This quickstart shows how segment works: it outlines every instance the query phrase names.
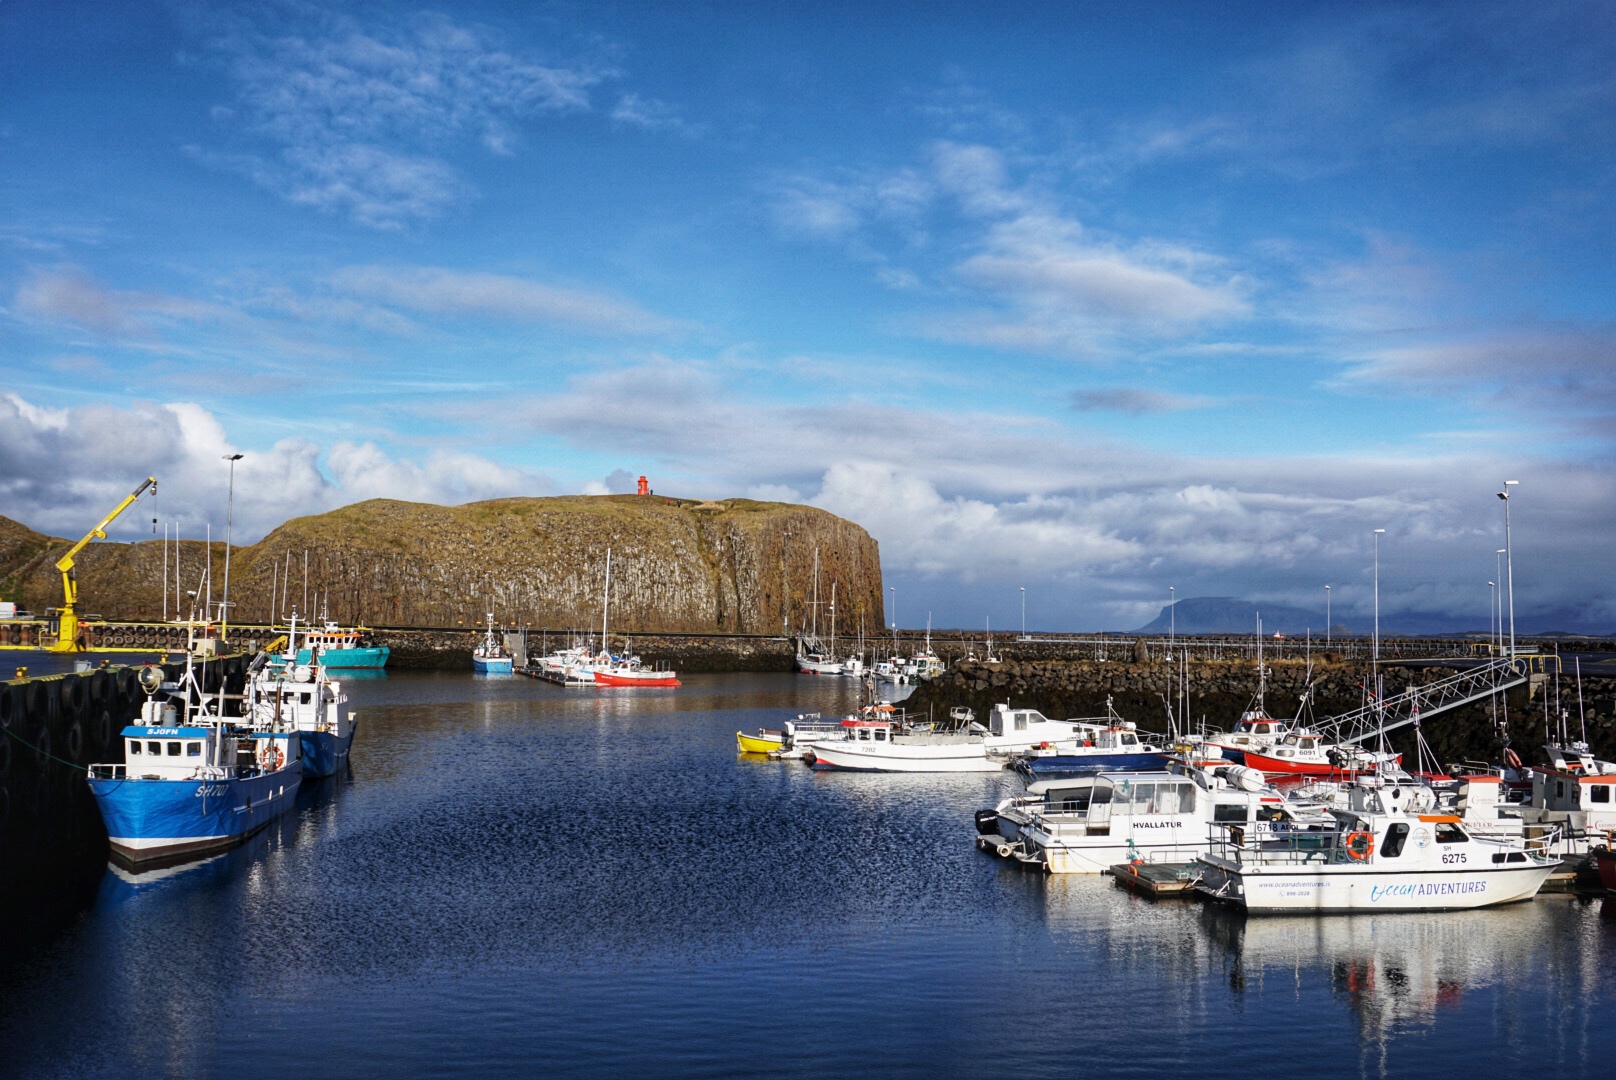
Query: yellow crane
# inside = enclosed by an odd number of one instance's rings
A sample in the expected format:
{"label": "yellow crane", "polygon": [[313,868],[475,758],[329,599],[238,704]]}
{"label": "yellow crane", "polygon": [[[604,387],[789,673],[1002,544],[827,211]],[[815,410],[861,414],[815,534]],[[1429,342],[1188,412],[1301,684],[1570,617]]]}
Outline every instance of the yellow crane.
{"label": "yellow crane", "polygon": [[74,574],[75,558],[93,539],[107,539],[106,528],[150,487],[155,494],[157,479],[149,477],[57,561],[56,567],[61,572],[65,599],[59,614],[59,625],[56,643],[49,648],[53,652],[69,652],[82,651],[85,647],[78,639],[78,619],[76,613],[78,590]]}

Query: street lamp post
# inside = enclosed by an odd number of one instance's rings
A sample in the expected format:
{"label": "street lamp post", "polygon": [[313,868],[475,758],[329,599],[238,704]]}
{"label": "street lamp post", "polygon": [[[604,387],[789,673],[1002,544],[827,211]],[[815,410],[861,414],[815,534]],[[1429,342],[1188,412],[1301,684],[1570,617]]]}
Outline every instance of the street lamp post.
{"label": "street lamp post", "polygon": [[1170,585],[1170,605],[1169,609],[1170,617],[1170,656],[1176,640],[1176,587]]}
{"label": "street lamp post", "polygon": [[1025,587],[1020,587],[1021,599],[1021,620],[1022,624],[1021,631],[1021,639],[1026,640],[1026,591]]}
{"label": "street lamp post", "polygon": [[1505,563],[1505,586],[1508,598],[1509,642],[1509,656],[1512,660],[1515,655],[1515,630],[1513,604],[1512,548],[1510,522],[1510,488],[1518,485],[1519,481],[1505,480],[1504,490],[1498,493],[1498,497],[1504,501],[1506,534]]}
{"label": "street lamp post", "polygon": [[1327,650],[1330,646],[1331,640],[1331,586],[1327,584],[1324,588],[1326,595],[1326,642]]}
{"label": "street lamp post", "polygon": [[231,543],[233,518],[233,479],[235,463],[243,458],[244,454],[236,453],[223,456],[229,463],[229,483],[227,503],[227,525],[226,556],[220,637],[222,641],[228,641],[228,633],[230,570]]}

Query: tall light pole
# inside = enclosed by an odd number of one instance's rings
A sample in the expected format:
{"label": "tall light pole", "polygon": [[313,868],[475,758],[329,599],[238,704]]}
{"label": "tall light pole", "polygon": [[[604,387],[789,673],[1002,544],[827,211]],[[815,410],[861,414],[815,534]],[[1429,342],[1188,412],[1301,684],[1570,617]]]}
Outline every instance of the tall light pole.
{"label": "tall light pole", "polygon": [[1515,655],[1515,631],[1513,605],[1513,593],[1512,550],[1510,523],[1510,488],[1518,485],[1519,481],[1508,480],[1504,481],[1504,490],[1498,493],[1498,497],[1505,502],[1506,545],[1505,552],[1506,589],[1508,596],[1509,640],[1509,655],[1512,659]]}
{"label": "tall light pole", "polygon": [[1372,649],[1372,670],[1374,685],[1374,693],[1379,701],[1378,666],[1379,627],[1378,584],[1378,544],[1380,535],[1384,534],[1385,529],[1374,529],[1374,623]]}
{"label": "tall light pole", "polygon": [[1170,585],[1170,604],[1169,608],[1170,618],[1170,655],[1174,647],[1176,636],[1176,587]]}
{"label": "tall light pole", "polygon": [[1327,584],[1324,588],[1326,595],[1326,642],[1327,650],[1330,646],[1331,640],[1331,586]]}
{"label": "tall light pole", "polygon": [[235,463],[243,458],[244,454],[237,453],[223,456],[229,463],[229,484],[227,504],[227,526],[226,557],[221,624],[221,641],[228,641],[229,594],[231,542],[233,518],[233,479]]}
{"label": "tall light pole", "polygon": [[1022,624],[1021,633],[1021,639],[1026,640],[1026,591],[1025,587],[1020,587],[1021,599],[1021,620]]}

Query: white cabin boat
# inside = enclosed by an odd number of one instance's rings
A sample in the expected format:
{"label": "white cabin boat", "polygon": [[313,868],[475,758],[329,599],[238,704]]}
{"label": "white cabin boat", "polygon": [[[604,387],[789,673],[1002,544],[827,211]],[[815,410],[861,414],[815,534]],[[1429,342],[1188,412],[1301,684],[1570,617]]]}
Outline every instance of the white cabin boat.
{"label": "white cabin boat", "polygon": [[1214,836],[1210,853],[1198,858],[1200,892],[1255,912],[1332,912],[1469,909],[1532,899],[1559,863],[1544,841],[1477,835],[1467,831],[1458,815],[1422,813],[1408,804],[1420,802],[1419,787],[1360,783],[1351,789],[1347,808],[1330,808],[1334,827],[1283,836],[1238,835],[1226,826]]}
{"label": "white cabin boat", "polygon": [[1210,770],[1111,772],[1030,783],[1025,794],[1002,801],[994,810],[977,813],[978,847],[1056,873],[1100,873],[1122,862],[1188,862],[1210,850],[1212,825],[1224,825],[1250,837],[1272,838],[1311,828],[1327,828],[1331,820],[1316,808],[1290,803],[1255,771],[1232,765]]}
{"label": "white cabin boat", "polygon": [[1041,750],[1058,751],[1075,749],[1081,737],[1079,722],[1050,720],[1034,709],[1013,709],[1001,704],[995,705],[987,728],[974,723],[965,731],[909,733],[896,730],[889,720],[858,717],[842,721],[843,737],[818,741],[812,748],[815,768],[869,771],[934,772],[986,772],[999,770],[1011,761],[1012,755]]}

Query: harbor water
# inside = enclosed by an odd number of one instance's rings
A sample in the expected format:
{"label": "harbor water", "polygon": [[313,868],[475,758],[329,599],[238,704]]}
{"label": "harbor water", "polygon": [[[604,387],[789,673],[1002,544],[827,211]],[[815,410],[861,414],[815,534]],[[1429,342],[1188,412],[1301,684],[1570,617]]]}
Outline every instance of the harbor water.
{"label": "harbor water", "polygon": [[403,673],[346,682],[360,723],[348,775],[304,786],[296,808],[239,850],[188,866],[136,875],[108,869],[96,893],[67,897],[63,929],[6,950],[0,968],[0,1074],[31,1077],[757,1077],[1390,1076],[1491,1075],[1608,1076],[1616,1056],[1616,900],[1546,895],[1529,904],[1467,913],[1252,919],[1198,902],[1143,900],[1103,877],[1043,877],[974,850],[972,814],[1020,786],[1012,774],[864,775],[813,772],[799,763],[737,758],[734,731],[776,725],[800,711],[843,712],[854,706],[852,681],[777,675],[694,675],[679,689],[570,690],[524,679]]}

